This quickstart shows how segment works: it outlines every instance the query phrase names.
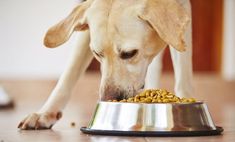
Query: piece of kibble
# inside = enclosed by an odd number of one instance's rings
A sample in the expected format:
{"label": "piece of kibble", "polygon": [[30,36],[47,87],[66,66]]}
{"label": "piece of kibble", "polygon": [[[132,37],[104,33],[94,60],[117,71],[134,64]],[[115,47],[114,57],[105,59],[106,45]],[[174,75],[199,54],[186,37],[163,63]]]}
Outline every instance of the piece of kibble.
{"label": "piece of kibble", "polygon": [[182,98],[178,97],[174,94],[164,89],[149,89],[144,91],[139,94],[136,95],[136,96],[121,100],[107,100],[110,102],[120,102],[137,103],[192,103],[196,102],[196,99],[194,98]]}
{"label": "piece of kibble", "polygon": [[70,125],[73,127],[75,127],[76,123],[75,122],[71,122]]}

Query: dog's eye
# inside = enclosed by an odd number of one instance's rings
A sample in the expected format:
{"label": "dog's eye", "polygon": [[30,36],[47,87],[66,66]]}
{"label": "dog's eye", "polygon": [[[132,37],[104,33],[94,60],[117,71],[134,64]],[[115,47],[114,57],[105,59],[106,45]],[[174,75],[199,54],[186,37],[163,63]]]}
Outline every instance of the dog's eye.
{"label": "dog's eye", "polygon": [[122,51],[120,54],[120,58],[123,59],[128,59],[134,57],[138,52],[138,51],[136,48],[135,50],[129,51],[128,52]]}

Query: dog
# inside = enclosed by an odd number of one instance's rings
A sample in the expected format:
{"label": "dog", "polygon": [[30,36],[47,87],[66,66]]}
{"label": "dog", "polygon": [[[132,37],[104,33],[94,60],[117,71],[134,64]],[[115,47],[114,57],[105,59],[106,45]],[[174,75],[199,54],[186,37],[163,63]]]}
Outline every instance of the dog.
{"label": "dog", "polygon": [[65,106],[68,100],[72,90],[77,80],[86,69],[94,56],[101,64],[101,74],[102,74],[99,92],[101,100],[120,99],[133,96],[142,89],[155,88],[159,88],[159,78],[161,71],[161,60],[163,50],[169,45],[172,58],[175,75],[175,92],[177,96],[184,97],[190,97],[193,91],[192,74],[192,45],[191,6],[189,0],[128,0],[124,1],[116,0],[88,0],[75,7],[71,13],[63,20],[48,30],[44,39],[44,45],[50,48],[57,47],[67,41],[74,31],[80,31],[78,39],[78,44],[74,51],[69,65],[62,75],[47,101],[39,111],[28,116],[19,124],[18,128],[26,130],[29,129],[50,129],[62,116],[62,110]]}

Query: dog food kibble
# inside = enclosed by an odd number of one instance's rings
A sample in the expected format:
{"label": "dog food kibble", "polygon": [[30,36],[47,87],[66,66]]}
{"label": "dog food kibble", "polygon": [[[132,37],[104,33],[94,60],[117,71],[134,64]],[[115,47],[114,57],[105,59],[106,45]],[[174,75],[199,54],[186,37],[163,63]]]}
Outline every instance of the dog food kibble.
{"label": "dog food kibble", "polygon": [[129,99],[124,99],[119,101],[115,100],[108,100],[111,102],[121,102],[138,103],[191,103],[196,102],[196,99],[192,98],[180,98],[173,94],[173,93],[166,91],[168,90],[162,89],[148,89],[133,97],[127,98]]}
{"label": "dog food kibble", "polygon": [[71,122],[70,126],[71,124],[71,127],[75,127],[76,123],[75,122]]}

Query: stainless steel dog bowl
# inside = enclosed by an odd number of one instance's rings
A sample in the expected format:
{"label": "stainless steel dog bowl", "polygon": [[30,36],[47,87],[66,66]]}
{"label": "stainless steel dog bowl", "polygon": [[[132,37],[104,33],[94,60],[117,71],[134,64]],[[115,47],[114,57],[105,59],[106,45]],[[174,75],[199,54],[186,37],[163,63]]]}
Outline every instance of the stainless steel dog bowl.
{"label": "stainless steel dog bowl", "polygon": [[151,104],[143,103],[131,103],[109,102],[98,102],[96,109],[90,123],[87,127],[82,127],[81,130],[82,132],[91,134],[114,135],[144,136],[184,136],[207,135],[215,135],[219,134],[224,130],[220,127],[216,127],[213,122],[209,112],[206,104],[202,102],[190,103],[155,103]]}

